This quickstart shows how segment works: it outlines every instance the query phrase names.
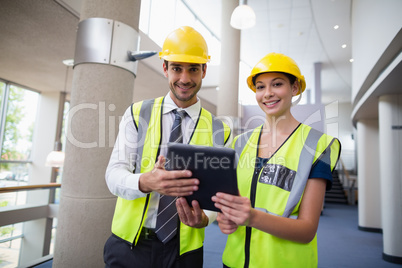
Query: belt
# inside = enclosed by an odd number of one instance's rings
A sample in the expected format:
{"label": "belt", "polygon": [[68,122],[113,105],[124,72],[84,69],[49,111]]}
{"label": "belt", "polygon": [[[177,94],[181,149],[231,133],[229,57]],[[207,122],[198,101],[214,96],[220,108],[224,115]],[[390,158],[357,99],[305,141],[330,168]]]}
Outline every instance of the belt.
{"label": "belt", "polygon": [[143,227],[141,231],[140,237],[141,237],[147,240],[152,240],[157,239],[157,237],[154,229],[150,229],[145,227]]}

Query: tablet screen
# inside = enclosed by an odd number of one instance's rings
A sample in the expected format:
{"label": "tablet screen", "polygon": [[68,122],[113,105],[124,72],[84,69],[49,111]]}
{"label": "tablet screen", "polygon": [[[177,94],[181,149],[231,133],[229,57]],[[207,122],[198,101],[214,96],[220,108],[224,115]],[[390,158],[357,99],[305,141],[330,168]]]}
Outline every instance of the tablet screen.
{"label": "tablet screen", "polygon": [[234,195],[238,195],[237,179],[236,174],[236,163],[235,159],[236,155],[234,149],[223,147],[212,147],[175,143],[169,143],[168,147],[166,167],[167,170],[182,170],[186,169],[192,171],[192,177],[198,178],[200,182],[198,191],[196,191],[190,196],[185,197],[190,205],[192,200],[197,200],[201,208],[214,211],[221,211],[215,207],[211,197],[218,192],[228,193]]}

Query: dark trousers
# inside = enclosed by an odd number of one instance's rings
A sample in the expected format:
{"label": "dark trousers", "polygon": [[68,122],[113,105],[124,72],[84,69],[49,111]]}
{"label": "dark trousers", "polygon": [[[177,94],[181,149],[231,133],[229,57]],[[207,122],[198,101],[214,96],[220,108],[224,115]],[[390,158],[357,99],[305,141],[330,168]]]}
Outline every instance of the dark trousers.
{"label": "dark trousers", "polygon": [[203,248],[179,256],[179,242],[177,236],[165,244],[159,241],[156,237],[145,238],[142,234],[136,246],[131,249],[131,245],[130,244],[114,235],[111,235],[107,241],[104,248],[104,257],[105,267],[109,268],[125,267],[158,268],[202,268],[203,262]]}

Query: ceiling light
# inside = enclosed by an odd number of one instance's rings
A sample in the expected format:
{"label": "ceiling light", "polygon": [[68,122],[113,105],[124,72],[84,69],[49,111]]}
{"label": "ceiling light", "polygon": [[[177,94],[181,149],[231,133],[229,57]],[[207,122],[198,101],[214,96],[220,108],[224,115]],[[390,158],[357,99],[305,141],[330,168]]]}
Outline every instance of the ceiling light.
{"label": "ceiling light", "polygon": [[256,16],[253,10],[250,6],[244,4],[236,7],[231,16],[230,24],[233,28],[241,30],[250,28],[254,26],[256,22]]}
{"label": "ceiling light", "polygon": [[349,60],[351,63],[355,61],[354,60],[353,58]]}
{"label": "ceiling light", "polygon": [[67,66],[73,66],[74,64],[74,60],[72,59],[65,59],[67,60],[63,60],[63,64],[65,64]]}
{"label": "ceiling light", "polygon": [[347,46],[348,45],[344,44],[343,43],[342,48],[346,48]]}
{"label": "ceiling light", "polygon": [[339,27],[339,25],[336,25],[333,27],[336,31]]}
{"label": "ceiling light", "polygon": [[45,165],[49,167],[62,167],[64,164],[65,153],[61,151],[54,151],[50,152],[46,159],[46,163]]}
{"label": "ceiling light", "polygon": [[60,141],[56,141],[54,151],[50,152],[47,157],[45,165],[47,166],[54,167],[61,167],[64,165],[64,161],[65,155],[63,151],[62,150],[62,145]]}

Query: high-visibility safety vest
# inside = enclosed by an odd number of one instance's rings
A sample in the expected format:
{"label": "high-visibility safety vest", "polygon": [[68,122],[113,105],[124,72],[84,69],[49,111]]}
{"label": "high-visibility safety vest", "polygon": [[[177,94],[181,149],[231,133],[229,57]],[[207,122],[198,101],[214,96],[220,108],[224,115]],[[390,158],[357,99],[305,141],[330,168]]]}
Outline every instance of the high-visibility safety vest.
{"label": "high-visibility safety vest", "polygon": [[[152,170],[159,154],[162,134],[161,122],[163,111],[163,106],[164,96],[156,99],[148,100],[132,104],[132,111],[133,119],[138,132],[138,148],[135,163],[135,173],[144,173]],[[152,192],[145,197],[138,198],[134,200],[128,200],[118,197],[112,224],[112,233],[125,240],[133,246],[137,244],[147,213]],[[200,114],[194,130],[188,144],[212,146],[224,146],[230,135],[230,128],[225,124],[203,108],[201,108]],[[180,239],[180,255],[187,252],[201,248],[203,244],[204,236],[204,229],[192,228],[180,223],[179,233]]]}
{"label": "high-visibility safety vest", "polygon": [[[238,184],[240,195],[250,198],[252,207],[270,214],[282,217],[297,218],[302,197],[312,166],[318,159],[330,165],[331,171],[335,168],[340,152],[340,144],[338,140],[301,123],[297,128],[259,171],[255,167],[258,151],[259,142],[262,131],[262,126],[236,137],[232,144],[238,156],[237,171]],[[254,228],[242,226],[238,226],[237,230],[228,236],[222,262],[228,267],[317,267],[317,244],[316,235],[311,242],[304,244],[282,239]]]}

